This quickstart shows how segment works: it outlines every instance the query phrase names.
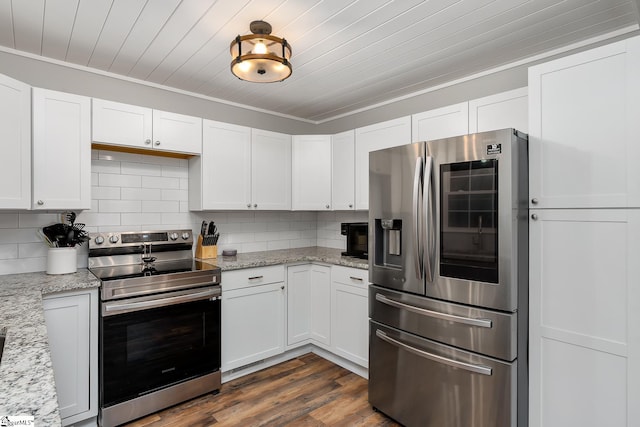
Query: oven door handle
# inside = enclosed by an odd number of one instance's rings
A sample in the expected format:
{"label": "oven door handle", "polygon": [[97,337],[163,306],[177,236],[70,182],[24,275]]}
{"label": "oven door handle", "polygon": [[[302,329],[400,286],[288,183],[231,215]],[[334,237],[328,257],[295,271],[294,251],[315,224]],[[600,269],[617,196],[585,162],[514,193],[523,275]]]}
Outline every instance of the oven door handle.
{"label": "oven door handle", "polygon": [[221,294],[221,290],[217,288],[200,292],[192,293],[188,293],[176,296],[172,296],[164,298],[158,298],[144,301],[124,302],[107,302],[103,304],[103,316],[108,316],[130,312],[178,304],[219,297]]}
{"label": "oven door handle", "polygon": [[490,319],[472,318],[450,314],[426,309],[403,303],[387,297],[381,294],[376,293],[375,299],[383,304],[413,312],[417,314],[448,321],[474,326],[486,328],[492,328],[492,322]]}
{"label": "oven door handle", "polygon": [[390,337],[384,332],[380,330],[376,330],[376,336],[389,343],[416,355],[433,361],[457,368],[484,375],[491,376],[492,374],[492,368],[484,366],[458,361],[434,354],[410,346]]}

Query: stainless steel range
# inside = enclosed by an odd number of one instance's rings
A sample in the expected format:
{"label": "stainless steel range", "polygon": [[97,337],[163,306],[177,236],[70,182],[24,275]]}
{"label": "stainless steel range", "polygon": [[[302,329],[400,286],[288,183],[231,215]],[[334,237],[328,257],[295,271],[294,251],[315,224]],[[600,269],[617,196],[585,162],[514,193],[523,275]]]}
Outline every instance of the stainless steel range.
{"label": "stainless steel range", "polygon": [[221,383],[220,365],[221,353],[220,268],[195,260],[192,255],[193,238],[191,230],[169,230],[165,231],[91,233],[89,245],[89,269],[102,282],[101,297],[99,377],[100,387],[100,425],[104,427],[116,426],[200,395],[219,390]]}

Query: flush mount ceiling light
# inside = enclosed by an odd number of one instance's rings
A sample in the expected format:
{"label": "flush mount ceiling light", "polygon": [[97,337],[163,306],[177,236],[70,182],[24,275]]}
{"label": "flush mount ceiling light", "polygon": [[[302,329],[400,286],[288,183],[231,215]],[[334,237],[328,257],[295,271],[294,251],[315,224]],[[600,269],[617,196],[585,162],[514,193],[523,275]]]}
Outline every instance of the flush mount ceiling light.
{"label": "flush mount ceiling light", "polygon": [[238,78],[246,81],[264,83],[283,81],[291,75],[292,69],[289,60],[291,56],[291,47],[285,39],[271,35],[272,27],[265,21],[253,21],[250,25],[251,35],[238,36],[231,42],[230,49],[232,57],[231,72]]}

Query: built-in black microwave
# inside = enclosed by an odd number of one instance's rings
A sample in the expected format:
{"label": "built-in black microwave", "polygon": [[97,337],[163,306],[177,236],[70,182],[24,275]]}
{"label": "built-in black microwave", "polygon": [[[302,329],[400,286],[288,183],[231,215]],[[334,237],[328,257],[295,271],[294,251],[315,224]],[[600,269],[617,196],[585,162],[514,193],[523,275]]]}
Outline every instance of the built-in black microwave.
{"label": "built-in black microwave", "polygon": [[341,253],[342,255],[355,257],[364,259],[368,259],[368,222],[354,222],[352,223],[341,223],[341,234],[346,236],[346,251]]}

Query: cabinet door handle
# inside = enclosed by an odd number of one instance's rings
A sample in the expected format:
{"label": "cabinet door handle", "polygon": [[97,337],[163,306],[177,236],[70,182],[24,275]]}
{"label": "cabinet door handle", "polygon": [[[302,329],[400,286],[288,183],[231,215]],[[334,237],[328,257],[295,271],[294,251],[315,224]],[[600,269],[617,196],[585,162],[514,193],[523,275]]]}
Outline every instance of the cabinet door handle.
{"label": "cabinet door handle", "polygon": [[285,287],[283,284],[281,287],[281,290],[284,290],[285,288]]}
{"label": "cabinet door handle", "polygon": [[258,280],[263,278],[263,275],[259,275],[261,276],[257,276],[249,277],[248,280]]}
{"label": "cabinet door handle", "polygon": [[351,208],[353,207],[353,204],[349,204],[348,207]]}
{"label": "cabinet door handle", "polygon": [[450,366],[462,369],[479,374],[491,376],[492,374],[492,368],[480,365],[477,365],[450,359],[445,357],[430,353],[410,346],[390,337],[384,332],[380,330],[376,330],[376,336],[385,341],[391,344],[401,348],[409,352],[430,360]]}
{"label": "cabinet door handle", "polygon": [[39,200],[38,199],[37,204],[41,206],[44,205],[44,201],[43,200]]}
{"label": "cabinet door handle", "polygon": [[155,141],[155,145],[154,143],[155,146],[160,146],[161,142],[160,144],[160,141]]}
{"label": "cabinet door handle", "polygon": [[537,202],[539,202],[537,198],[532,198],[531,201],[531,203],[535,205],[539,203]]}
{"label": "cabinet door handle", "polygon": [[363,280],[363,279],[358,277],[352,276],[350,276],[350,279],[356,281],[362,282]]}
{"label": "cabinet door handle", "polygon": [[247,204],[247,208],[251,208],[251,204],[249,204],[251,203]]}
{"label": "cabinet door handle", "polygon": [[326,206],[326,209],[329,209],[330,207],[330,206],[328,203]]}
{"label": "cabinet door handle", "polygon": [[150,140],[152,139],[147,139],[143,142],[147,145],[150,145],[152,141]]}
{"label": "cabinet door handle", "polygon": [[534,213],[534,214],[531,215],[531,219],[533,220],[537,220],[538,219],[538,215]]}
{"label": "cabinet door handle", "polygon": [[253,206],[254,208],[258,208],[256,207],[259,205],[255,204]]}

